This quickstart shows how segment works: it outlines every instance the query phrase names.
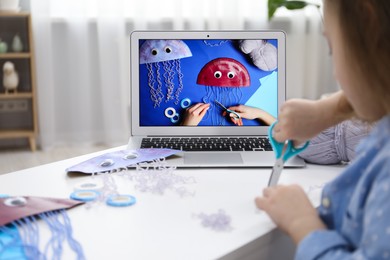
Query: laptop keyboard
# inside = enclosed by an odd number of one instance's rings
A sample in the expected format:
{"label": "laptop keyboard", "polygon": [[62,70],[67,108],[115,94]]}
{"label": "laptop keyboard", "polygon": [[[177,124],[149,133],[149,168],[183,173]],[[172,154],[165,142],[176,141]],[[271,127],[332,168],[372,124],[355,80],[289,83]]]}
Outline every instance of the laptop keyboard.
{"label": "laptop keyboard", "polygon": [[238,137],[200,138],[194,138],[185,137],[181,138],[142,138],[141,148],[167,148],[185,151],[272,151],[272,148],[267,137]]}

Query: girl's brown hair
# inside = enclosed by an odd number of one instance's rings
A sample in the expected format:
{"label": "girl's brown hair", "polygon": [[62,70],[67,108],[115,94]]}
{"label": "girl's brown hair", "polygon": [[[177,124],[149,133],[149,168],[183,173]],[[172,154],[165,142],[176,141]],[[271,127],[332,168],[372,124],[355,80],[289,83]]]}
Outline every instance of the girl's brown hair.
{"label": "girl's brown hair", "polygon": [[344,36],[345,43],[348,47],[345,54],[358,73],[364,73],[364,78],[369,80],[364,84],[369,84],[375,94],[378,98],[378,102],[382,103],[388,113],[390,112],[390,0],[325,0],[325,4],[330,7],[338,18],[341,31]]}

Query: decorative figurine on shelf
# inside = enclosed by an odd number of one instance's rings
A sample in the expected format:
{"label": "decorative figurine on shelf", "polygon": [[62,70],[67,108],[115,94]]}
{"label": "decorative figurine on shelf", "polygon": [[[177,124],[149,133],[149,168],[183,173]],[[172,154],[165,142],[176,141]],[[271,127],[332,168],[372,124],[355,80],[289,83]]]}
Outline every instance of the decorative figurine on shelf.
{"label": "decorative figurine on shelf", "polygon": [[3,84],[5,91],[6,95],[7,94],[11,92],[15,93],[17,92],[17,88],[19,84],[19,78],[18,73],[15,69],[15,67],[13,63],[9,61],[8,61],[4,63],[3,68]]}
{"label": "decorative figurine on shelf", "polygon": [[12,44],[12,50],[15,52],[22,52],[23,50],[23,44],[19,35],[17,34],[13,37]]}
{"label": "decorative figurine on shelf", "polygon": [[8,49],[8,47],[7,43],[0,38],[0,53],[6,53]]}

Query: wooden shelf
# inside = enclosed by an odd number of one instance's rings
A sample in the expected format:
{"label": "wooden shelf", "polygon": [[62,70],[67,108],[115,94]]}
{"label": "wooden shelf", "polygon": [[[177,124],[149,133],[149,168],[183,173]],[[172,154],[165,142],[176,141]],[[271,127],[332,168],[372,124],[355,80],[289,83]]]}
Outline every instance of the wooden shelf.
{"label": "wooden shelf", "polygon": [[29,13],[27,12],[18,12],[4,11],[0,11],[0,17],[25,17],[29,16]]}
{"label": "wooden shelf", "polygon": [[3,99],[15,99],[28,98],[32,98],[33,96],[34,95],[30,92],[28,92],[24,93],[20,92],[18,93],[2,94],[0,94],[0,100]]}
{"label": "wooden shelf", "polygon": [[[33,40],[31,15],[27,12],[10,12],[0,11],[0,38],[9,43],[9,49],[14,35],[20,35],[23,46],[22,52],[9,52],[0,54],[0,65],[4,64],[8,59],[14,64],[16,70],[19,74],[19,81],[18,92],[14,93],[5,93],[5,89],[0,84],[0,101],[8,104],[20,99],[27,99],[28,110],[18,111],[3,111],[0,115],[1,126],[0,131],[0,139],[21,138],[28,138],[31,151],[36,151],[36,139],[38,131],[37,108],[36,102],[35,69],[35,62]],[[0,75],[0,83],[2,85],[3,75]]]}
{"label": "wooden shelf", "polygon": [[33,130],[0,130],[0,138],[6,139],[9,138],[28,138],[29,144],[31,151],[36,151],[36,135],[37,133]]}
{"label": "wooden shelf", "polygon": [[28,138],[29,144],[31,151],[36,151],[36,132],[32,130],[0,130],[0,138]]}
{"label": "wooden shelf", "polygon": [[31,54],[29,53],[1,53],[0,55],[0,59],[18,59],[27,58],[31,58]]}
{"label": "wooden shelf", "polygon": [[35,134],[36,133],[32,130],[0,130],[0,137],[3,138],[10,138],[27,137],[33,137]]}

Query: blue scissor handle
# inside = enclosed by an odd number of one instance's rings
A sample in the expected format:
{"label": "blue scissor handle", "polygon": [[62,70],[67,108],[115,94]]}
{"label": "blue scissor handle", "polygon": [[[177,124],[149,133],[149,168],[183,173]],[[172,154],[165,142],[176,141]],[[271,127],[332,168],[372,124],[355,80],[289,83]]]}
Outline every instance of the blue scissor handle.
{"label": "blue scissor handle", "polygon": [[240,119],[241,117],[238,113],[234,111],[229,109],[223,105],[223,104],[216,100],[215,99],[215,103],[222,109],[226,112],[226,116],[230,117],[230,114],[233,114],[233,118],[236,119]]}
{"label": "blue scissor handle", "polygon": [[227,112],[227,116],[230,116],[230,114],[233,114],[233,118],[238,119],[242,118],[241,117],[238,113],[232,110],[228,109],[224,110]]}
{"label": "blue scissor handle", "polygon": [[[308,140],[302,147],[296,148],[294,146],[292,141],[288,139],[287,143],[287,147],[285,152],[283,155],[283,161],[286,161],[293,156],[298,154],[307,148],[309,144]],[[269,138],[271,145],[274,150],[276,154],[276,158],[279,159],[282,155],[283,149],[285,144],[280,142],[277,142],[273,137],[273,129],[277,121],[276,121],[269,127],[268,132]]]}

